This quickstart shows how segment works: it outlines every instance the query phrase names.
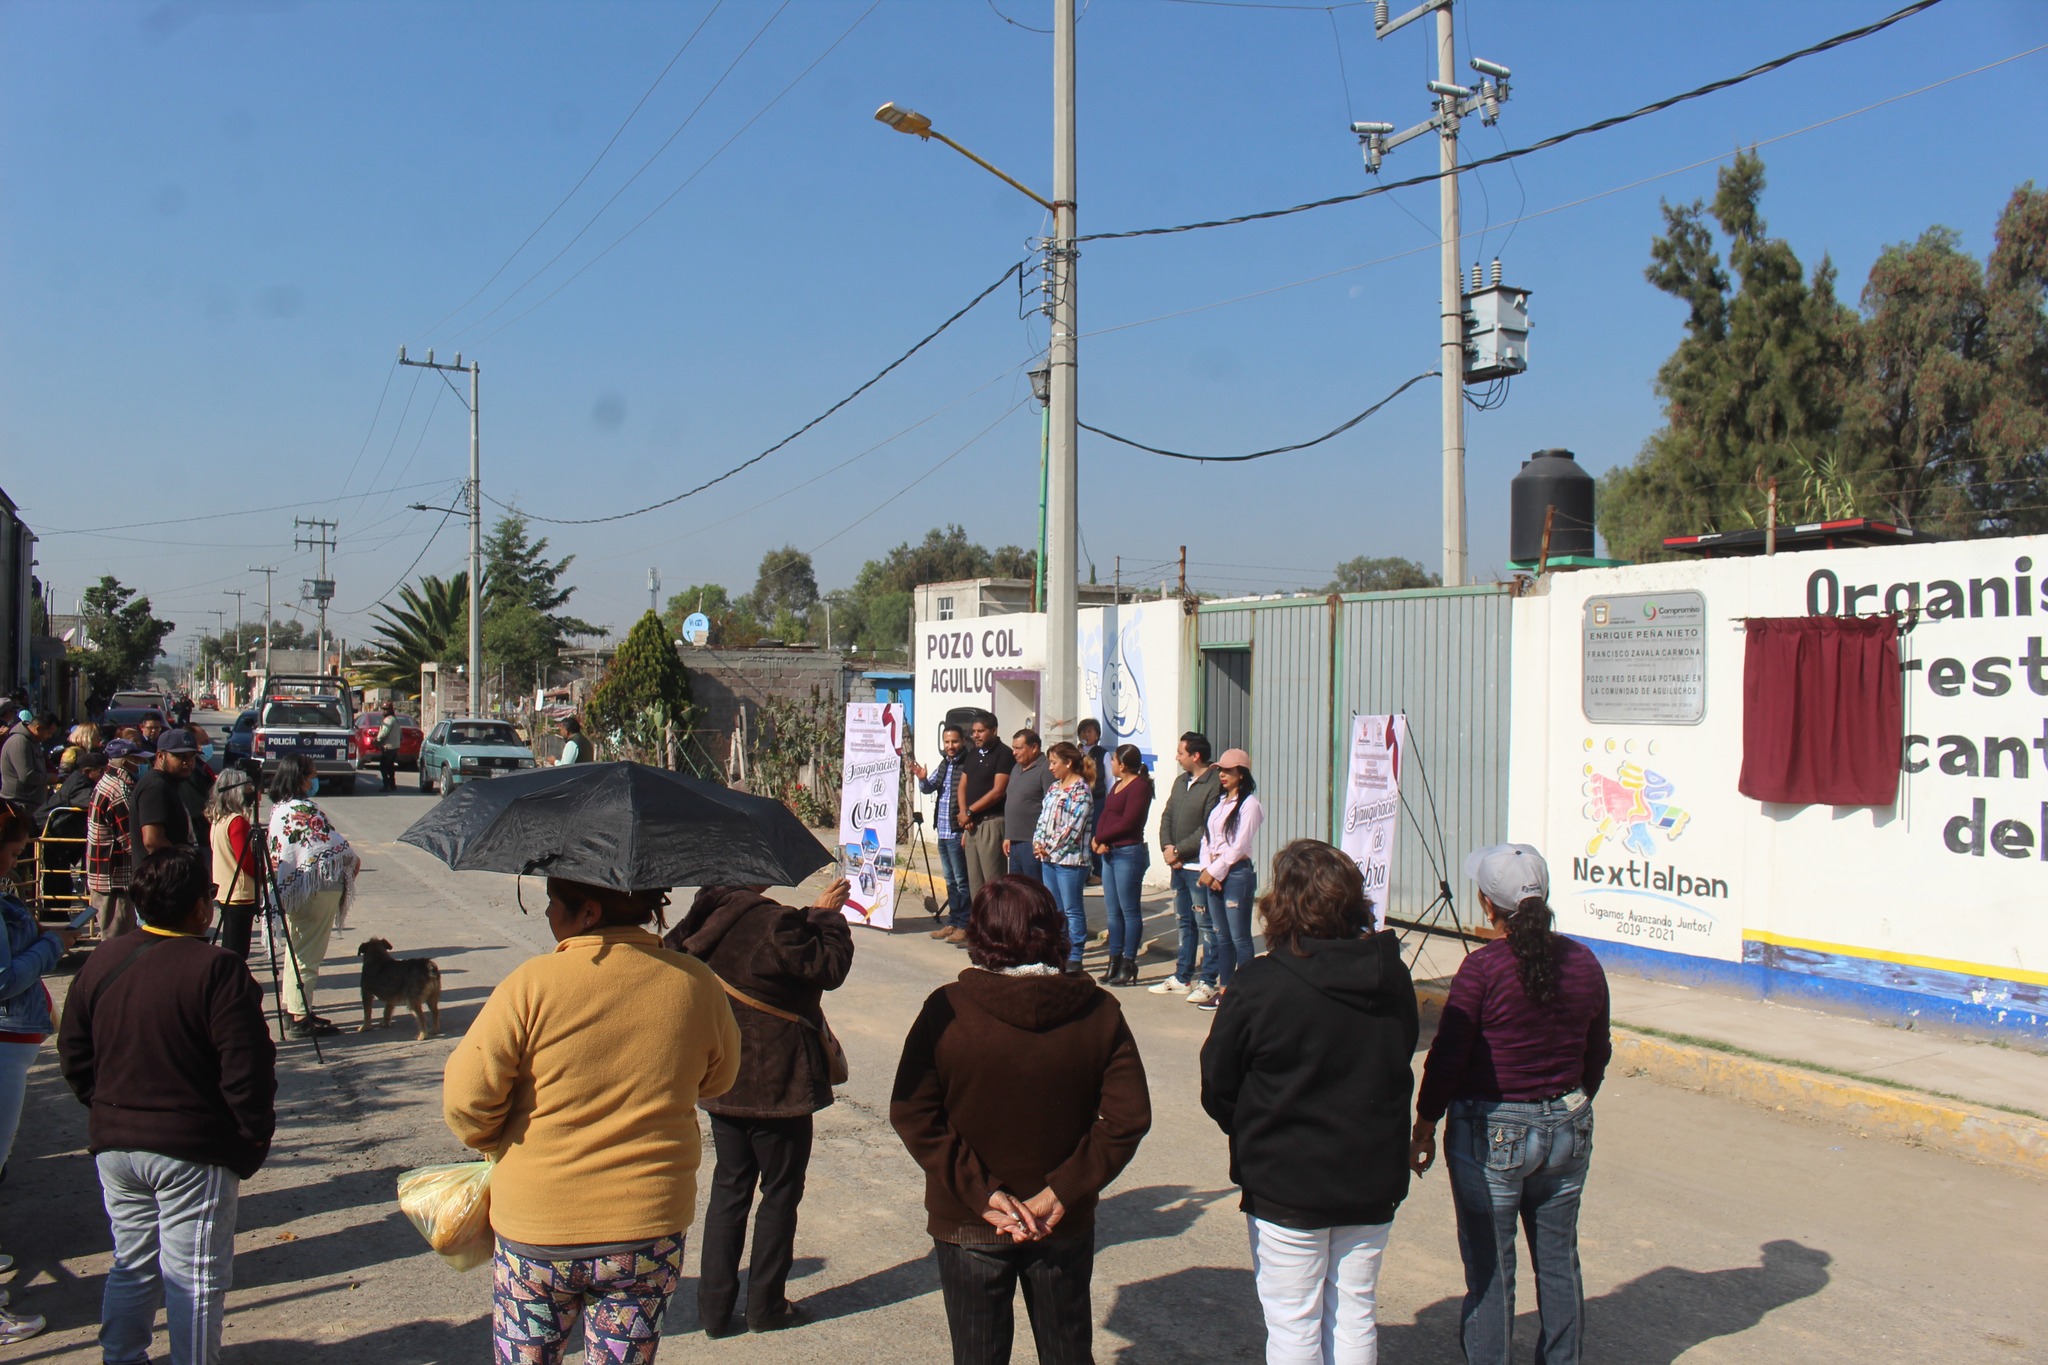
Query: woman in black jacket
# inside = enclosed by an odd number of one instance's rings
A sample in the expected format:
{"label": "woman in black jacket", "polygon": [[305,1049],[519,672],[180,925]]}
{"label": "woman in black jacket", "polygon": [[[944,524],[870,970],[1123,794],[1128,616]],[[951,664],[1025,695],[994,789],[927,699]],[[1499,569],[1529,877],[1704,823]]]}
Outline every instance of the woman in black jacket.
{"label": "woman in black jacket", "polygon": [[1240,967],[1202,1051],[1202,1105],[1230,1137],[1232,1179],[1240,1186],[1268,1336],[1267,1361],[1368,1365],[1376,1359],[1376,1279],[1392,1219],[1408,1188],[1408,1125],[1419,1017],[1412,982],[1392,932],[1371,932],[1372,914],[1358,867],[1347,855],[1319,840],[1296,840],[1275,856],[1271,888],[1260,902],[1268,951]]}
{"label": "woman in black jacket", "polygon": [[834,1103],[822,993],[839,987],[849,973],[854,945],[842,909],[848,897],[848,883],[840,878],[806,910],[768,900],[762,887],[708,887],[701,890],[686,917],[665,939],[666,946],[698,958],[712,968],[726,987],[741,1037],[740,1073],[729,1091],[699,1104],[709,1115],[716,1162],[701,1234],[699,1319],[708,1336],[724,1337],[738,1330],[730,1321],[738,1296],[738,1268],[756,1182],[761,1194],[750,1259],[746,1328],[758,1332],[795,1326],[807,1319],[786,1297],[798,1209],[804,1191],[813,1135],[813,1113]]}

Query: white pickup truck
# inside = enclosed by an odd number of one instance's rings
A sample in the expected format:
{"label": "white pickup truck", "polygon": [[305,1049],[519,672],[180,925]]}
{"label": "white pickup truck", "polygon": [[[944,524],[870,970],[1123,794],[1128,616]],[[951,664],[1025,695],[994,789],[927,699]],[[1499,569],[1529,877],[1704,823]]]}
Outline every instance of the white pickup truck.
{"label": "white pickup truck", "polygon": [[258,701],[256,726],[251,742],[251,756],[267,774],[283,756],[296,755],[309,761],[321,781],[323,791],[344,794],[354,791],[359,754],[353,728],[353,713],[346,684],[338,677],[307,676],[266,679]]}

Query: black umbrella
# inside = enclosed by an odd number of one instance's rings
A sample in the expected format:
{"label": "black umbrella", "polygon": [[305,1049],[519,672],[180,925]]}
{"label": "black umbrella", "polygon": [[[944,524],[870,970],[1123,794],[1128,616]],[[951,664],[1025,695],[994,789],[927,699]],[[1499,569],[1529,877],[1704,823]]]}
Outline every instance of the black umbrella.
{"label": "black umbrella", "polygon": [[540,768],[460,785],[399,837],[439,857],[453,869],[544,874],[621,890],[713,885],[795,885],[834,857],[782,803],[639,763],[617,762]]}

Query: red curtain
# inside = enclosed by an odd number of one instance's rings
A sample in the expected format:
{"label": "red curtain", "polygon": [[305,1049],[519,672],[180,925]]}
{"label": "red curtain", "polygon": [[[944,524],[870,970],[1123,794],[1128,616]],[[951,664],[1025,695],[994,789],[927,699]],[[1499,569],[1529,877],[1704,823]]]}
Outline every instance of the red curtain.
{"label": "red curtain", "polygon": [[1902,752],[1902,705],[1897,622],[1892,616],[1839,618],[1823,616],[1748,620],[1744,681],[1744,748],[1739,791],[1757,801],[1888,807],[1896,800]]}

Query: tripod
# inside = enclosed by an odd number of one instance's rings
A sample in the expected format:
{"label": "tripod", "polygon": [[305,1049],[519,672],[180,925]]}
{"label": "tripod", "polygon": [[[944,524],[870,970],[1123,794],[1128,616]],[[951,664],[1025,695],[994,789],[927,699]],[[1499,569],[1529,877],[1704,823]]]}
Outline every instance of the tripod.
{"label": "tripod", "polygon": [[[265,952],[270,972],[277,1019],[278,1033],[281,1039],[289,1036],[282,996],[282,977],[278,962],[277,941],[271,932],[271,924],[278,926],[284,940],[285,957],[311,1017],[311,1004],[294,950],[288,918],[282,908],[282,898],[277,885],[275,868],[269,854],[267,837],[254,819],[249,819],[249,850],[258,865],[255,877],[255,917],[264,927]],[[318,1062],[324,1065],[324,1055],[316,1032],[308,1032]],[[229,895],[237,887],[243,874],[238,865],[231,881]]]}
{"label": "tripod", "polygon": [[1423,760],[1412,717],[1403,712],[1408,742],[1408,752],[1420,781],[1436,836],[1434,848],[1404,789],[1399,795],[1400,803],[1436,876],[1436,894],[1414,920],[1387,920],[1402,930],[1415,932],[1415,950],[1411,968],[1418,963],[1430,935],[1457,937],[1466,955],[1470,953],[1472,938],[1460,922],[1453,892],[1446,873],[1450,858],[1433,790]]}

